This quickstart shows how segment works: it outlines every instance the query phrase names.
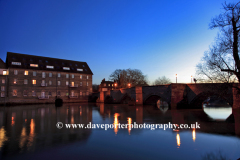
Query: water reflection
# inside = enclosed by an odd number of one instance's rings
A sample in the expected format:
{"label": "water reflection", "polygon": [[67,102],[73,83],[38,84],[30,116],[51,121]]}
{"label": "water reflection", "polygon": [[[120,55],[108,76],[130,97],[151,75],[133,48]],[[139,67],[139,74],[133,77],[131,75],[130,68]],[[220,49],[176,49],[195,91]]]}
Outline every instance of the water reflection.
{"label": "water reflection", "polygon": [[9,140],[8,139],[6,135],[6,132],[3,126],[2,126],[0,130],[0,152],[2,147],[3,147],[5,141]]}
{"label": "water reflection", "polygon": [[12,114],[12,118],[11,125],[14,126],[15,125],[15,121],[16,113],[14,111]]}
{"label": "water reflection", "polygon": [[119,125],[118,117],[121,115],[119,113],[115,113],[114,116],[114,124],[113,122],[114,126],[114,131],[116,135],[118,131],[118,123]]}
{"label": "water reflection", "polygon": [[210,117],[215,120],[223,121],[227,119],[232,113],[232,108],[230,107],[203,107],[204,112]]}
{"label": "water reflection", "polygon": [[130,136],[131,130],[132,118],[128,117],[128,130]]}
{"label": "water reflection", "polygon": [[181,143],[180,140],[180,136],[178,132],[176,136],[177,145],[178,147],[176,148],[179,148]]}
{"label": "water reflection", "polygon": [[[195,145],[199,148],[208,148],[210,145],[201,146],[203,142],[208,143],[212,142],[211,136],[217,136],[221,135],[221,140],[226,139],[226,135],[236,136],[240,136],[240,131],[239,127],[240,121],[240,110],[232,113],[235,122],[217,121],[210,118],[204,110],[166,110],[163,114],[162,110],[156,108],[156,106],[139,106],[117,105],[111,105],[99,104],[100,105],[75,104],[69,105],[56,108],[54,105],[46,105],[11,107],[4,109],[0,107],[0,112],[3,118],[0,117],[0,146],[1,154],[7,157],[12,154],[18,155],[20,153],[33,153],[42,149],[54,148],[58,146],[72,145],[73,142],[75,147],[70,147],[72,152],[78,150],[79,153],[84,154],[93,150],[99,154],[105,153],[103,150],[109,151],[110,150],[114,152],[117,146],[119,152],[126,152],[121,148],[126,148],[131,151],[137,150],[138,151],[134,156],[143,154],[146,149],[151,148],[151,154],[157,148],[162,151],[161,154],[164,158],[162,159],[168,159],[168,157],[164,157],[165,151],[170,150],[169,154],[177,149],[187,155],[189,152],[184,151],[185,146],[190,152]],[[201,128],[197,129],[176,129],[174,133],[172,129],[165,130],[161,129],[152,130],[148,129],[134,129],[129,126],[135,122],[138,124],[164,124],[173,123],[178,125],[182,124],[186,124],[190,126],[198,122]],[[110,124],[115,127],[106,131],[103,129],[65,129],[67,128],[57,129],[56,122],[83,124],[87,125],[90,121],[93,124]],[[128,127],[119,129],[118,124],[128,124]],[[215,115],[218,110],[221,116],[222,110],[214,109]],[[102,153],[97,152],[100,146]],[[139,148],[145,148],[144,150],[139,151]],[[196,142],[196,134],[198,134],[198,139]],[[147,148],[144,146],[151,146]]]}
{"label": "water reflection", "polygon": [[159,99],[157,102],[157,107],[163,112],[161,113],[166,113],[169,108],[168,103],[164,101]]}
{"label": "water reflection", "polygon": [[21,132],[21,134],[19,144],[20,149],[23,149],[25,142],[26,144],[27,138],[26,128],[24,125]]}
{"label": "water reflection", "polygon": [[192,137],[194,143],[196,139],[196,132],[194,128],[192,131]]}

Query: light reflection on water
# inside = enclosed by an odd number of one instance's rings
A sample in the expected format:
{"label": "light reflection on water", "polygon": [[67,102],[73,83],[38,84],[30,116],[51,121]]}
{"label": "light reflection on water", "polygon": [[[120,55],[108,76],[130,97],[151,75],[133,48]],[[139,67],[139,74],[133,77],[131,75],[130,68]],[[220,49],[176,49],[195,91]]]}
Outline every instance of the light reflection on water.
{"label": "light reflection on water", "polygon": [[215,120],[221,120],[223,121],[227,119],[232,113],[232,108],[230,107],[219,107],[215,106],[217,107],[203,107],[204,112],[210,117]]}
{"label": "light reflection on water", "polygon": [[[48,159],[64,156],[74,154],[85,157],[84,159],[109,158],[111,154],[118,154],[120,159],[128,157],[135,159],[147,159],[150,153],[152,159],[158,159],[160,155],[164,159],[177,159],[179,155],[184,159],[201,159],[201,155],[209,151],[213,151],[221,149],[227,153],[231,153],[232,159],[240,158],[240,155],[234,152],[239,149],[240,145],[239,140],[236,136],[240,137],[239,125],[240,123],[239,117],[240,113],[234,114],[235,119],[235,123],[231,123],[223,121],[215,121],[209,118],[208,108],[201,110],[164,110],[164,112],[157,107],[151,106],[137,106],[93,104],[68,104],[58,108],[53,105],[47,105],[25,106],[0,108],[0,146],[0,158],[18,158],[33,153],[34,159],[38,154],[51,156]],[[152,130],[148,129],[136,129],[128,127],[124,128],[118,128],[117,124],[132,124],[135,122],[138,124],[168,124],[169,122],[179,124],[186,124],[190,125],[199,122],[201,129],[179,129],[174,131],[170,129],[165,130],[161,129]],[[94,124],[113,124],[115,127],[106,131],[103,129],[65,129],[67,128],[57,129],[56,122],[84,124],[87,125],[90,121]],[[214,115],[221,115],[226,112],[230,113],[228,108],[225,112],[221,109],[214,108]],[[86,154],[93,151],[97,156]],[[59,147],[64,150],[59,152]]]}
{"label": "light reflection on water", "polygon": [[194,143],[196,139],[196,132],[194,128],[192,131],[192,137]]}
{"label": "light reflection on water", "polygon": [[176,136],[177,144],[178,148],[179,148],[181,143],[180,140],[180,136],[178,132]]}

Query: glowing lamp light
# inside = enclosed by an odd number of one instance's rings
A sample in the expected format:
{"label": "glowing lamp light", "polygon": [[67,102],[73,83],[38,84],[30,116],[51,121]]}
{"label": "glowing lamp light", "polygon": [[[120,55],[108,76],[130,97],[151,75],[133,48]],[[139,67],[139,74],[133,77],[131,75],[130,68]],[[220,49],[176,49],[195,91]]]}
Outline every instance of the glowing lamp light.
{"label": "glowing lamp light", "polygon": [[177,82],[177,73],[176,75],[176,84]]}

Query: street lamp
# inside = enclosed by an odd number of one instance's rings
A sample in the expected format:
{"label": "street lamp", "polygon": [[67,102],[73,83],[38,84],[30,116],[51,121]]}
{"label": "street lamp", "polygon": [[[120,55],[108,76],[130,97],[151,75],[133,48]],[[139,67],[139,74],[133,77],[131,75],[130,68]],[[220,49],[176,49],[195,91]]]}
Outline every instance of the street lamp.
{"label": "street lamp", "polygon": [[191,76],[191,84],[192,82],[192,74]]}
{"label": "street lamp", "polygon": [[128,85],[129,89],[131,85],[129,82]]}
{"label": "street lamp", "polygon": [[116,89],[117,83],[113,84],[115,85],[115,89]]}
{"label": "street lamp", "polygon": [[177,82],[177,73],[176,75],[176,84]]}

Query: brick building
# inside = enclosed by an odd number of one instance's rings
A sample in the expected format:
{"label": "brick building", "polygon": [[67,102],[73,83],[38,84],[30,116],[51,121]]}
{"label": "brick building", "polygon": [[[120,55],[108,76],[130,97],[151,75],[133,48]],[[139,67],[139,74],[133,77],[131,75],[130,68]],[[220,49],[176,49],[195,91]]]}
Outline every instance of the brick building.
{"label": "brick building", "polygon": [[116,82],[108,81],[105,80],[105,77],[101,82],[100,86],[99,84],[99,90],[98,88],[99,92],[104,91],[112,90],[117,88],[118,87]]}
{"label": "brick building", "polygon": [[86,62],[73,61],[69,60],[60,59],[30,55],[8,52],[7,54],[6,63],[0,61],[1,95],[0,103],[54,103],[56,96],[61,98],[65,102],[84,102],[88,101],[88,97],[92,92],[92,76],[93,74]]}

